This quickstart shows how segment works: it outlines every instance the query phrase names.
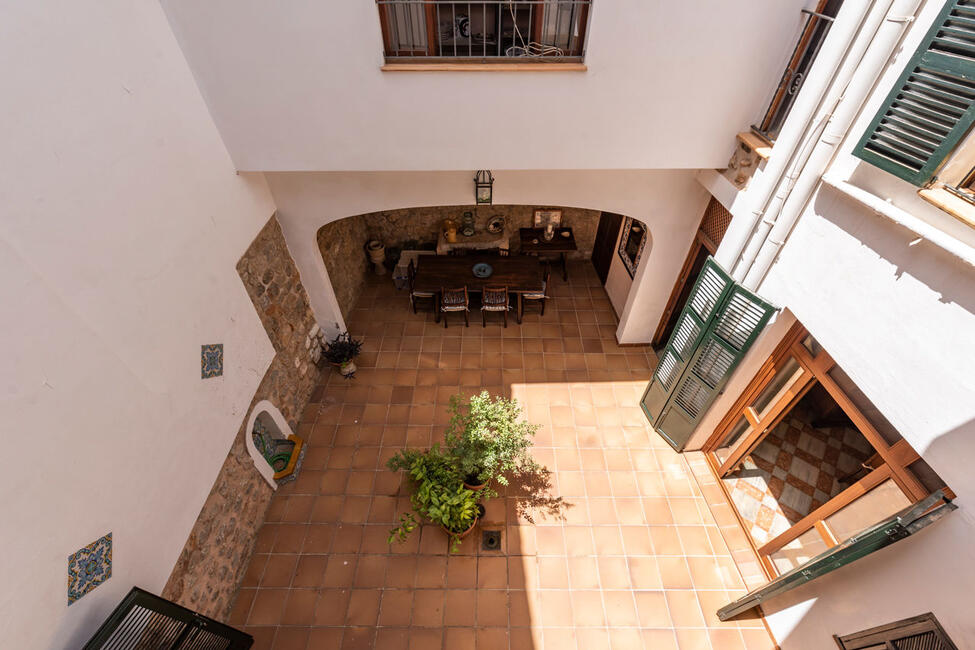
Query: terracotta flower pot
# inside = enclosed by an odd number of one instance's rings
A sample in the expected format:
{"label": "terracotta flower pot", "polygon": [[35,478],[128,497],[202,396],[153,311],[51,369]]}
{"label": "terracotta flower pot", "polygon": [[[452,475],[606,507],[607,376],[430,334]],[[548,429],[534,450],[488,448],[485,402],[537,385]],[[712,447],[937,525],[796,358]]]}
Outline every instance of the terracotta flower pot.
{"label": "terracotta flower pot", "polygon": [[441,524],[441,528],[450,536],[455,536],[459,539],[463,539],[471,533],[479,521],[479,517],[475,517],[472,523],[468,529],[461,533],[454,533]]}
{"label": "terracotta flower pot", "polygon": [[469,490],[476,492],[483,490],[487,485],[488,481],[477,483],[475,476],[472,475],[464,478],[464,486]]}

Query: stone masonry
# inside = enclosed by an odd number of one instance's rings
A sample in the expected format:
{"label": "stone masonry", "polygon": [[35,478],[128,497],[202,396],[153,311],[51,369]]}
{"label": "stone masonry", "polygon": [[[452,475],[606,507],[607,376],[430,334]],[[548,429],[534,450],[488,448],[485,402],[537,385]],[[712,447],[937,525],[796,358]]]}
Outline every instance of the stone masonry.
{"label": "stone masonry", "polygon": [[304,338],[316,321],[294,262],[287,248],[277,219],[272,216],[237,264],[237,269],[261,319],[276,353],[256,392],[235,439],[162,594],[166,598],[218,620],[226,620],[254,547],[257,532],[264,520],[273,492],[254,467],[245,445],[246,421],[251,409],[260,400],[267,399],[279,409],[294,431],[319,379],[319,369],[309,361]]}
{"label": "stone masonry", "polygon": [[[371,270],[364,248],[369,239],[380,239],[387,248],[404,248],[407,243],[414,242],[432,247],[440,234],[443,221],[449,218],[459,224],[465,211],[474,212],[477,232],[483,232],[489,219],[497,214],[506,217],[510,248],[514,253],[519,249],[518,228],[531,226],[535,209],[549,206],[513,205],[489,205],[481,206],[462,205],[410,208],[370,213],[341,219],[322,226],[317,235],[319,247],[342,313],[347,318],[360,293],[366,276]],[[598,210],[563,207],[562,224],[573,229],[578,251],[569,257],[577,259],[590,259],[594,245],[600,214]]]}

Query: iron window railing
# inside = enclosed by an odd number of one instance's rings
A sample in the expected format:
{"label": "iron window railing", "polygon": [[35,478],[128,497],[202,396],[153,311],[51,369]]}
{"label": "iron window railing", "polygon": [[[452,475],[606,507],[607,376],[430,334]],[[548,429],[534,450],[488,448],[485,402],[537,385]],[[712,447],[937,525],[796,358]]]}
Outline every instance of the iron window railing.
{"label": "iron window railing", "polygon": [[495,0],[491,1],[421,0],[377,0],[386,58],[388,62],[512,62],[581,62],[585,54],[586,36],[592,0]]}
{"label": "iron window railing", "polygon": [[801,10],[806,18],[801,34],[773,96],[772,100],[761,122],[751,129],[772,143],[775,141],[819,52],[843,0],[824,0],[819,3],[818,11]]}

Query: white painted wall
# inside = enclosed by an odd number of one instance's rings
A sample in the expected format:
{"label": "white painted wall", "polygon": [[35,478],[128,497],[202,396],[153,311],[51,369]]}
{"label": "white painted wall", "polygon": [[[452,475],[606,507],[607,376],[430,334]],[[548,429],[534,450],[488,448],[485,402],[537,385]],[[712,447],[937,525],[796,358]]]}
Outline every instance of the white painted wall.
{"label": "white painted wall", "polygon": [[[830,187],[819,186],[758,293],[794,313],[889,420],[958,495],[959,510],[918,535],[765,604],[771,629],[784,650],[829,647],[832,633],[844,634],[929,611],[933,611],[959,647],[975,646],[975,631],[969,594],[975,581],[975,522],[970,505],[975,499],[975,477],[971,470],[975,441],[975,270],[961,259],[926,241],[910,245],[917,235]],[[849,155],[943,2],[931,0],[924,7],[844,142],[828,173],[853,183],[968,243],[975,242],[975,232],[916,197],[916,188]],[[702,443],[774,346],[776,333],[768,333],[754,347],[723,395],[706,416],[694,442]],[[717,193],[724,204],[741,202],[742,196]],[[713,186],[717,180],[705,173],[701,182]]]}
{"label": "white painted wall", "polygon": [[585,72],[382,72],[382,43],[376,3],[288,0],[286,7],[273,0],[161,0],[237,168],[245,170],[280,171],[540,169],[662,169],[720,167],[726,163],[736,134],[761,117],[796,40],[806,0],[751,0],[747,2],[615,0],[593,4]]}
{"label": "white painted wall", "polygon": [[[622,343],[649,343],[690,245],[708,197],[691,171],[579,171],[559,172],[495,171],[494,200],[498,204],[560,205],[610,211],[634,217],[647,224],[650,236],[627,299],[621,309],[621,323],[616,335]],[[398,208],[469,203],[473,196],[472,176],[469,172],[385,173],[271,173],[265,174],[278,207],[278,216],[320,324],[344,326],[316,240],[316,233],[322,225],[347,216]]]}
{"label": "white painted wall", "polygon": [[[35,2],[5,3],[0,12],[0,136],[4,154],[0,163],[0,292],[4,307],[0,333],[6,351],[0,374],[5,469],[0,474],[0,625],[5,649],[79,648],[134,584],[158,593],[163,588],[274,352],[233,266],[275,208],[262,177],[237,176],[158,3],[110,0],[94,3]],[[110,531],[115,535],[113,577],[69,608],[66,595],[68,555]],[[225,376],[201,381],[200,345],[225,344]]]}

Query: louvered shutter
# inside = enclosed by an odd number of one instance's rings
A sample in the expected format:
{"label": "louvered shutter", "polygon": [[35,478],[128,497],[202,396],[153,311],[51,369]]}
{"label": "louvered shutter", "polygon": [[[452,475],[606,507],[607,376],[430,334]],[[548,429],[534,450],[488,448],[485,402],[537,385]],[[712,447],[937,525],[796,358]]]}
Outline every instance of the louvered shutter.
{"label": "louvered shutter", "polygon": [[733,282],[731,278],[712,258],[707,258],[667,344],[661,353],[657,367],[642,401],[643,408],[651,423],[656,423],[675,386],[702,339],[708,323],[717,309],[723,302]]}
{"label": "louvered shutter", "polygon": [[643,397],[642,406],[655,429],[677,450],[682,449],[699,421],[725,384],[733,371],[775,311],[773,307],[733,281],[730,277],[712,258],[708,258],[668,343],[661,355],[659,364]]}
{"label": "louvered shutter", "polygon": [[932,179],[975,120],[975,0],[952,0],[947,3],[853,152],[855,156],[920,187]]}
{"label": "louvered shutter", "polygon": [[[946,499],[940,490],[911,506],[814,557],[805,563],[780,575],[765,585],[741,597],[718,610],[717,617],[722,621],[726,621],[790,590],[807,583],[910,536],[942,518],[958,507]],[[898,640],[904,643],[893,647],[907,650],[941,650],[941,646],[912,645],[909,636],[902,635]],[[864,649],[878,647],[867,644],[847,646],[851,648]]]}

